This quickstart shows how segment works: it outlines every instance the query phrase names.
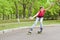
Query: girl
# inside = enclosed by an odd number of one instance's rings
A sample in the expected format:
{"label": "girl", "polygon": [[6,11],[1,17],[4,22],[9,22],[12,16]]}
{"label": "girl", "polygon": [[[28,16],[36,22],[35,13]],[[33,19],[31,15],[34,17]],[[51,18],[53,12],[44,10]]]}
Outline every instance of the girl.
{"label": "girl", "polygon": [[43,29],[43,21],[44,15],[46,11],[47,10],[51,8],[52,6],[53,5],[49,5],[51,6],[46,9],[43,9],[45,8],[41,6],[40,9],[36,15],[30,18],[31,19],[35,18],[36,16],[36,20],[30,29],[31,30],[27,33],[32,33],[33,29],[36,25],[39,20],[40,22],[40,31],[39,29],[38,33],[41,33]]}

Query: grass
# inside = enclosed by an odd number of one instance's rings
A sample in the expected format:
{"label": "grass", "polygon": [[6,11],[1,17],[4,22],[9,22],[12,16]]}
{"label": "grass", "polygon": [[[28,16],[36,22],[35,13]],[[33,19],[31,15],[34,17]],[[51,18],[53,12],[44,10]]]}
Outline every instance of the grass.
{"label": "grass", "polygon": [[[11,20],[8,22],[9,21],[5,21],[1,23],[0,24],[0,30],[10,29],[12,28],[23,27],[30,26],[35,22],[33,21],[23,21],[25,22],[21,21],[19,25],[17,22],[18,21],[12,22],[10,22]],[[45,25],[52,24],[60,24],[60,20],[44,20],[43,24]],[[39,25],[39,21],[38,24],[36,25]]]}

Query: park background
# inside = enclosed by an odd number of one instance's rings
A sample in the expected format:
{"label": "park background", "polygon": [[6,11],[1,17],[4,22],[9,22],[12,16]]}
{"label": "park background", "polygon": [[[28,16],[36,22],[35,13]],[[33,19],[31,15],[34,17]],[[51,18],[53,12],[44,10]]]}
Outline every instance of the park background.
{"label": "park background", "polygon": [[[44,23],[43,21],[44,25],[53,24],[60,24],[60,0],[0,0],[0,30],[11,29],[12,28],[23,27],[27,27],[28,26],[29,27],[34,23],[35,19],[31,20],[29,18],[30,16],[34,16],[38,11],[40,6],[44,6],[44,8],[48,8],[53,1],[54,5],[54,6],[48,10],[47,10],[45,15],[44,18]],[[39,23],[38,24],[39,26]]]}

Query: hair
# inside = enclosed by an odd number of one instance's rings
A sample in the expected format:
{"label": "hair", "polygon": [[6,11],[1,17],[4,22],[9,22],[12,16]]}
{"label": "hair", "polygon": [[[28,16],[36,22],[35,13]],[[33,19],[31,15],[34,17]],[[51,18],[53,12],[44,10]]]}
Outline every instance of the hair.
{"label": "hair", "polygon": [[42,6],[40,6],[40,9],[44,7]]}

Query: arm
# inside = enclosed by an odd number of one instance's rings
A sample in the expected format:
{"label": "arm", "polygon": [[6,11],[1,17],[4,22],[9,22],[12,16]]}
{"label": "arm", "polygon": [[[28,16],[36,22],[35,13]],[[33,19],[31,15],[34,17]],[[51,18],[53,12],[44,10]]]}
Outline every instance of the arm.
{"label": "arm", "polygon": [[54,3],[51,3],[49,7],[44,10],[48,10],[54,6]]}
{"label": "arm", "polygon": [[53,6],[50,5],[49,7],[44,10],[48,10]]}
{"label": "arm", "polygon": [[32,17],[30,17],[31,20],[36,17],[39,13],[39,11],[37,14]]}
{"label": "arm", "polygon": [[37,14],[32,17],[34,18],[40,13],[38,12]]}

